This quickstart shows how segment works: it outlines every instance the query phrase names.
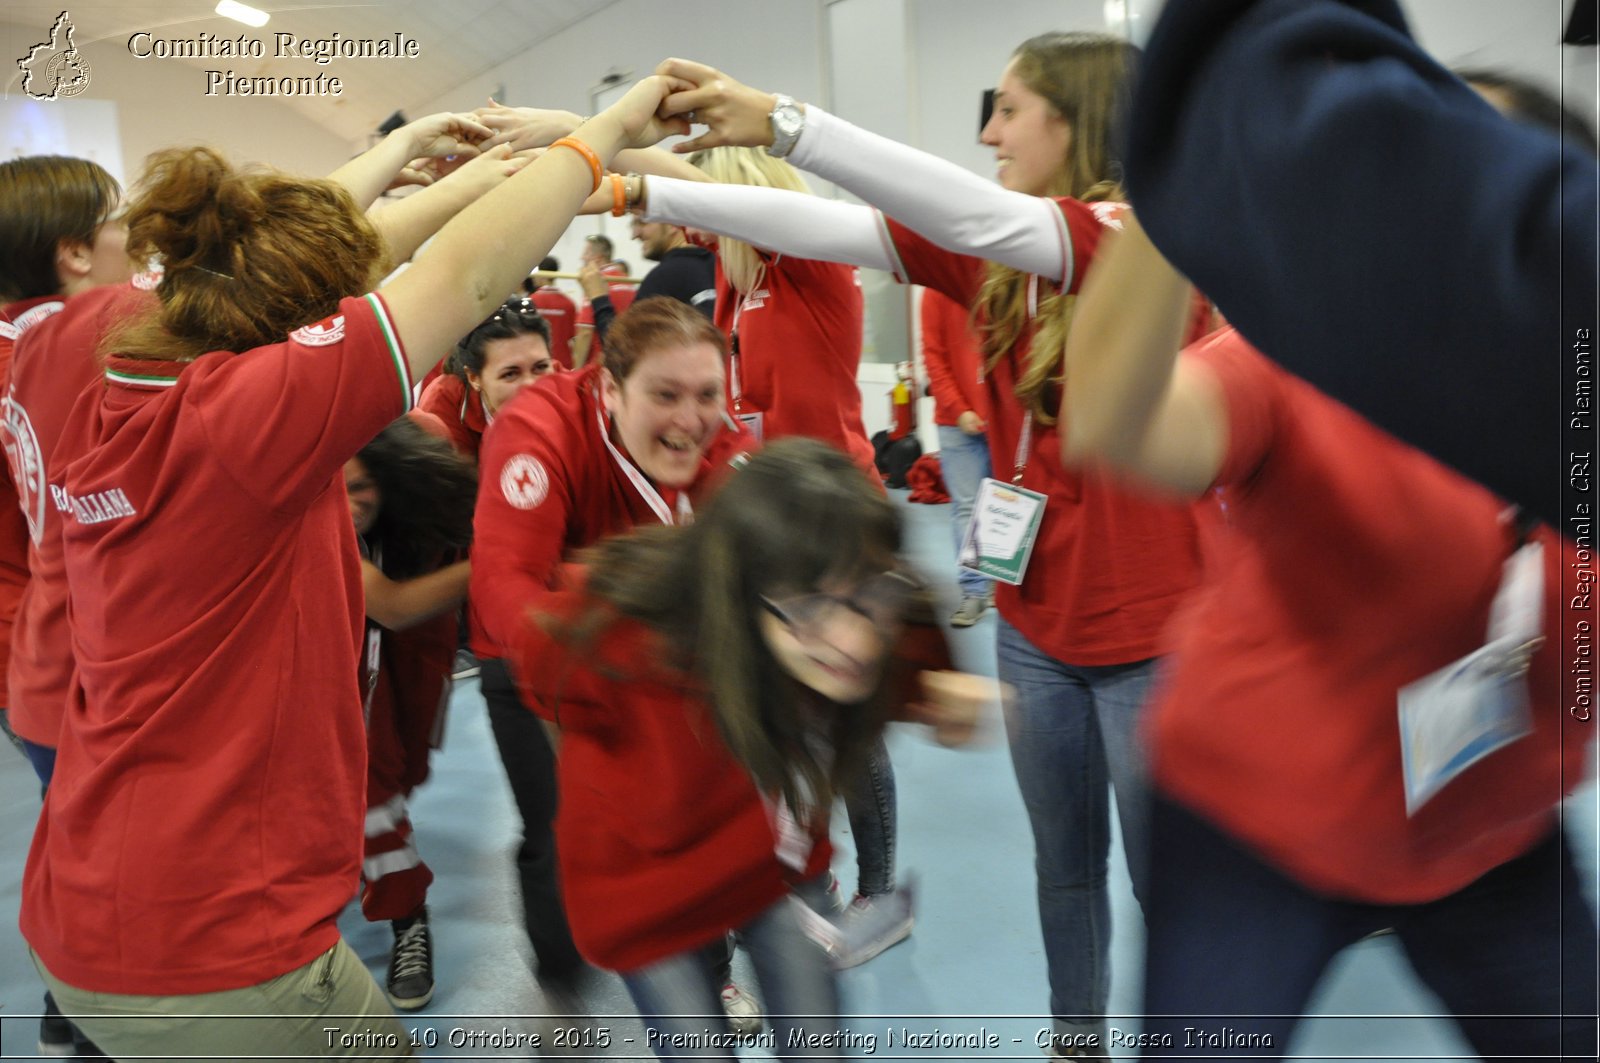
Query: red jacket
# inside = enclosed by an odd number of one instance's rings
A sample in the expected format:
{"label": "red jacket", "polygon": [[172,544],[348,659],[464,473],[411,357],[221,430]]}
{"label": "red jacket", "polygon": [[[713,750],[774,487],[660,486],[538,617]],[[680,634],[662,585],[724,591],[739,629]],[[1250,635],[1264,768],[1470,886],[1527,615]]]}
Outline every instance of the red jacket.
{"label": "red jacket", "polygon": [[519,637],[525,610],[553,586],[560,563],[571,552],[644,523],[668,523],[708,495],[731,464],[756,447],[754,439],[732,422],[711,443],[696,480],[685,492],[653,488],[618,444],[611,444],[599,394],[599,365],[575,372],[554,374],[515,395],[499,412],[482,445],[469,606],[473,652],[482,658],[501,658]]}
{"label": "red jacket", "polygon": [[922,355],[930,389],[935,400],[935,424],[956,427],[961,415],[970,410],[987,420],[988,416],[980,342],[970,323],[970,307],[930,288],[923,291],[920,310]]}
{"label": "red jacket", "polygon": [[453,373],[443,373],[424,386],[416,408],[438,419],[458,452],[476,462],[487,420],[479,392],[472,389]]}
{"label": "red jacket", "polygon": [[855,269],[846,265],[761,253],[765,268],[753,290],[744,294],[733,289],[718,257],[716,323],[738,347],[738,357],[730,361],[728,379],[731,403],[736,412],[763,412],[765,440],[801,435],[826,441],[850,456],[874,482],[878,482],[874,451],[863,426],[858,375],[863,343],[863,298]]}
{"label": "red jacket", "polygon": [[[803,873],[780,862],[768,806],[749,775],[724,744],[702,695],[689,677],[662,663],[666,650],[658,634],[636,621],[618,620],[594,646],[577,649],[557,642],[540,624],[526,623],[515,659],[526,703],[561,727],[557,836],[564,898],[574,941],[587,959],[599,966],[626,971],[711,943],[782,899],[793,882],[822,874],[832,856],[824,825],[816,835]],[[557,622],[581,615],[595,601],[578,591],[548,593],[538,604],[539,613]]]}

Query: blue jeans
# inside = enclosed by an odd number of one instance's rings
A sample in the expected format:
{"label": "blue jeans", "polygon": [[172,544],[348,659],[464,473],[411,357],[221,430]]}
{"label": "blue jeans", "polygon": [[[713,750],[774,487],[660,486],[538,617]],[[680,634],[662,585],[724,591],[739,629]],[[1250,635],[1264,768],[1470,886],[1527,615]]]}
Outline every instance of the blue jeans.
{"label": "blue jeans", "polygon": [[1053,1024],[1058,1035],[1097,1036],[1104,1044],[1110,978],[1109,949],[1111,927],[1106,871],[1110,840],[1108,782],[1114,789],[1133,889],[1142,902],[1145,893],[1148,828],[1148,771],[1138,728],[1156,660],[1097,667],[1072,666],[1045,655],[1002,617],[998,626],[998,678],[1016,688],[1016,702],[1008,708],[1006,723],[1012,761],[1034,836],[1038,899],[1049,981]]}
{"label": "blue jeans", "polygon": [[[803,932],[791,898],[786,896],[734,931],[752,960],[768,1027],[775,1040],[768,1048],[780,1059],[820,1056],[839,1058],[839,1047],[790,1047],[790,1030],[826,1035],[841,1028],[837,980],[825,952]],[[717,970],[724,949],[721,940],[704,947],[671,956],[640,969],[619,973],[646,1027],[646,1045],[661,1058],[734,1059],[719,995],[725,979]],[[827,887],[826,876],[805,886],[807,893],[819,893]],[[675,1046],[669,1039],[680,1034],[694,1039]]]}
{"label": "blue jeans", "polygon": [[[1259,858],[1232,837],[1175,803],[1156,797],[1153,809],[1153,843],[1160,859],[1154,865],[1146,911],[1149,929],[1143,1034],[1164,1038],[1149,1054],[1264,1058],[1284,1055],[1294,1027],[1326,966],[1341,949],[1375,930],[1391,926],[1418,976],[1457,1018],[1463,1033],[1483,1058],[1595,1058],[1596,926],[1558,826],[1528,853],[1499,866],[1454,894],[1425,904],[1386,906],[1335,900],[1314,894]],[[1185,1026],[1216,1032],[1227,1029],[1246,1038],[1209,1046],[1185,1035]]]}
{"label": "blue jeans", "polygon": [[897,828],[897,812],[895,776],[884,739],[880,736],[869,758],[863,778],[845,797],[846,810],[855,845],[858,874],[856,892],[864,896],[877,896],[889,893],[894,889],[895,847]]}
{"label": "blue jeans", "polygon": [[25,738],[20,740],[25,754],[41,782],[41,794],[48,787],[53,775],[57,752],[56,748],[38,745]]}
{"label": "blue jeans", "polygon": [[[986,435],[968,435],[957,427],[938,425],[941,473],[952,502],[953,534],[958,555],[980,483],[991,474],[991,460]],[[964,597],[988,597],[992,591],[992,581],[974,571],[958,565],[958,582]]]}

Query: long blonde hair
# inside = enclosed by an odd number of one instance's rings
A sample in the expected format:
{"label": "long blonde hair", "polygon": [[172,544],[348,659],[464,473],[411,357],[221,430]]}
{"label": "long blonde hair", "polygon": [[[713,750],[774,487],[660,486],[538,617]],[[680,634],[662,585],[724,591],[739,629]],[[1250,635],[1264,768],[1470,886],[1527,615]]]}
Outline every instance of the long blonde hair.
{"label": "long blonde hair", "polygon": [[[695,152],[688,160],[718,183],[773,188],[810,194],[810,189],[797,169],[786,162],[768,155],[764,150],[751,147],[718,147]],[[745,293],[753,289],[758,281],[761,264],[758,252],[747,242],[719,236],[718,248],[725,275],[735,290]]]}
{"label": "long blonde hair", "polygon": [[[1121,165],[1114,152],[1116,126],[1125,110],[1136,67],[1138,50],[1121,38],[1103,34],[1075,32],[1039,35],[1022,43],[1013,54],[1013,73],[1032,91],[1044,98],[1068,125],[1071,133],[1067,153],[1047,193],[1052,196],[1069,196],[1086,202],[1122,200]],[[1057,401],[1051,390],[1061,379],[1064,346],[1076,297],[1041,290],[1036,315],[1029,315],[1030,274],[991,262],[973,311],[989,370],[1034,330],[1027,364],[1016,383],[1015,396],[1043,425],[1055,423]]]}

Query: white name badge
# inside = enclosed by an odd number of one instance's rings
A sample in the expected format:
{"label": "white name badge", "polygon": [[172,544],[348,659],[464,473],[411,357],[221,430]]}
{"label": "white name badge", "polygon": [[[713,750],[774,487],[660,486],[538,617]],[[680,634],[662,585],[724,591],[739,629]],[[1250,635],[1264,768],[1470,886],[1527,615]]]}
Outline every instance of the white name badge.
{"label": "white name badge", "polygon": [[760,412],[738,413],[734,415],[738,422],[754,437],[757,442],[764,442],[764,414]]}
{"label": "white name badge", "polygon": [[1402,761],[1407,812],[1412,815],[1469,766],[1531,733],[1533,728],[1526,678],[1528,662],[1542,642],[1543,562],[1541,544],[1526,545],[1505,562],[1501,584],[1491,610],[1488,642],[1474,652],[1400,689],[1398,701]]}
{"label": "white name badge", "polygon": [[958,557],[958,564],[990,578],[1013,585],[1021,584],[1032,553],[1046,502],[1046,495],[991,478],[985,478],[981,483]]}

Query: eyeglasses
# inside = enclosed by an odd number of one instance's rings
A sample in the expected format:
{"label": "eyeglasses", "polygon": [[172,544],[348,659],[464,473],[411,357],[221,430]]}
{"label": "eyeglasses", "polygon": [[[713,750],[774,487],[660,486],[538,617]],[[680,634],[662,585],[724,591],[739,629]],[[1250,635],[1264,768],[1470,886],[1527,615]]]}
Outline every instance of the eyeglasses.
{"label": "eyeglasses", "polygon": [[764,595],[759,599],[765,609],[800,636],[816,636],[842,611],[853,613],[866,619],[881,631],[891,631],[899,625],[913,598],[921,588],[920,583],[907,574],[891,570],[869,578],[849,596],[818,592],[787,597],[780,601]]}

